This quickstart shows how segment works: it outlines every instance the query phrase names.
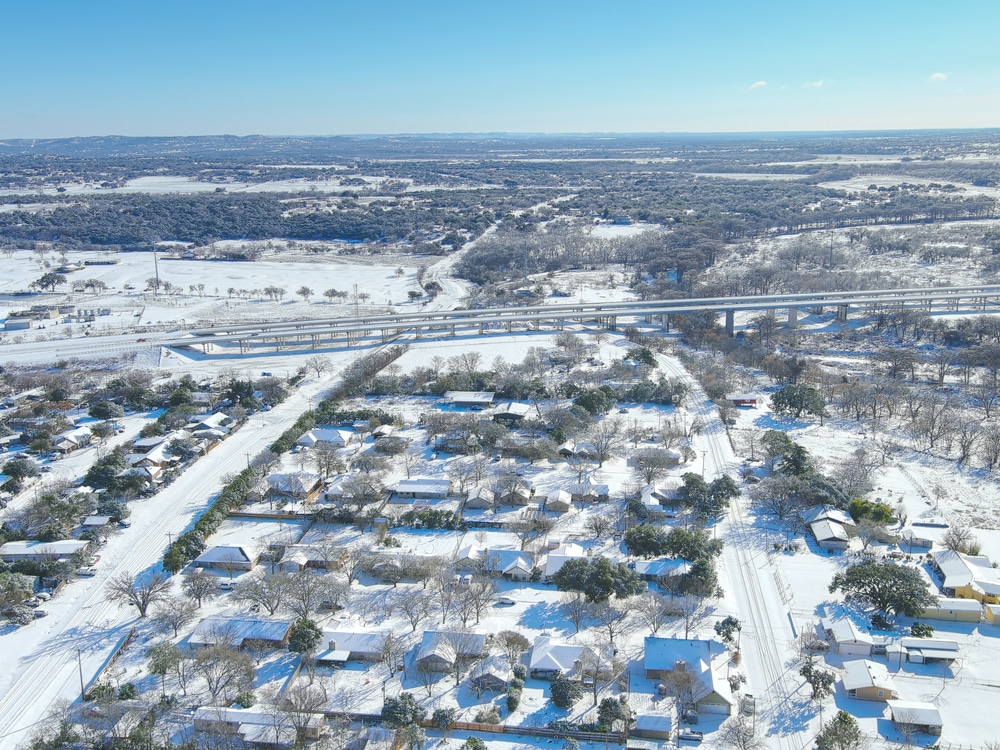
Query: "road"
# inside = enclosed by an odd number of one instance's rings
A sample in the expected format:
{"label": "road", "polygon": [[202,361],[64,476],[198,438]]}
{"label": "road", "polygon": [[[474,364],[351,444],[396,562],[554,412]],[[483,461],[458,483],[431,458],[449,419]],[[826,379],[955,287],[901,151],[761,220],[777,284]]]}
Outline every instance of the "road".
{"label": "road", "polygon": [[[794,652],[795,633],[765,542],[752,534],[744,518],[746,496],[731,504],[727,517],[719,525],[724,545],[722,558],[733,590],[725,592],[735,600],[742,625],[741,644],[742,666],[748,677],[746,692],[756,697],[757,726],[767,738],[768,747],[783,750],[801,750],[812,738],[804,731],[795,731],[792,696],[800,686],[796,674],[789,674],[785,664]],[[695,379],[673,358],[657,354],[660,369],[669,377],[685,381],[691,389],[687,397],[687,410],[705,425],[700,441],[704,456],[706,481],[723,474],[736,475],[739,465],[715,406]]]}
{"label": "road", "polygon": [[28,738],[32,727],[44,718],[58,702],[79,697],[80,688],[78,649],[84,680],[88,682],[106,660],[115,645],[137,620],[130,611],[104,601],[104,588],[108,579],[123,571],[150,574],[158,569],[170,535],[176,536],[185,531],[221,488],[223,476],[245,468],[248,454],[253,455],[275,440],[310,404],[310,400],[332,387],[330,376],[323,379],[309,378],[283,403],[266,412],[256,414],[210,454],[196,462],[173,483],[152,498],[132,503],[132,526],[110,540],[102,550],[96,578],[74,580],[45,606],[49,616],[3,636],[6,656],[0,659],[0,747],[14,747]]}

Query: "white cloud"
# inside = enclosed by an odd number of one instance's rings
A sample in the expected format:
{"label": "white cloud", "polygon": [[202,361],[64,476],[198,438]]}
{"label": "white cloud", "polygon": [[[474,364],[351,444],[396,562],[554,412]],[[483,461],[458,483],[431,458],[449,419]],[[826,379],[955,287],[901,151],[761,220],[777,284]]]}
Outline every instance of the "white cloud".
{"label": "white cloud", "polygon": [[762,80],[755,82],[749,87],[751,90],[761,88],[767,86],[767,82]]}
{"label": "white cloud", "polygon": [[931,82],[943,81],[947,79],[947,75],[942,72],[936,72],[930,76],[928,80]]}
{"label": "white cloud", "polygon": [[804,88],[822,88],[824,84],[824,80],[817,80],[819,81],[806,82],[802,84]]}

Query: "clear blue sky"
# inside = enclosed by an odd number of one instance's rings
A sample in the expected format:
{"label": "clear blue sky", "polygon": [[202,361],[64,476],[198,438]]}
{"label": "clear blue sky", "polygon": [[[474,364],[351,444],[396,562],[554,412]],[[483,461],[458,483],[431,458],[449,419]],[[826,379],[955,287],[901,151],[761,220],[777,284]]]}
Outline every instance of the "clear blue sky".
{"label": "clear blue sky", "polygon": [[469,132],[632,132],[821,130],[1000,126],[1000,3],[995,0],[841,0],[837,2],[763,0],[562,1],[316,0],[239,0],[52,0],[5,3],[2,16],[4,71],[0,76],[0,137],[60,137],[81,135],[308,134]]}

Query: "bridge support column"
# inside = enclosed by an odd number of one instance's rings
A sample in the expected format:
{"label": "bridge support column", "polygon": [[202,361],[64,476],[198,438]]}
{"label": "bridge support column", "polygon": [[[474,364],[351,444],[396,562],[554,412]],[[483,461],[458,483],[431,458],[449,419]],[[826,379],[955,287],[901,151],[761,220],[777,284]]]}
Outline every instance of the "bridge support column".
{"label": "bridge support column", "polygon": [[670,324],[669,315],[665,312],[661,317],[661,327],[664,333],[669,333],[670,329]]}
{"label": "bridge support column", "polygon": [[788,314],[787,318],[788,328],[792,329],[797,328],[798,322],[798,308],[792,307],[788,307]]}
{"label": "bridge support column", "polygon": [[480,335],[483,334],[484,330],[484,324],[480,322],[478,326],[478,331]]}
{"label": "bridge support column", "polygon": [[837,306],[837,320],[841,322],[846,322],[848,318],[849,305],[845,304]]}
{"label": "bridge support column", "polygon": [[416,339],[420,339],[422,338],[423,328],[419,326],[415,326],[415,337]]}
{"label": "bridge support column", "polygon": [[453,338],[456,334],[456,328],[454,324],[453,323],[450,327],[450,334]]}
{"label": "bridge support column", "polygon": [[512,322],[510,321],[505,321],[505,325],[507,332],[511,332],[512,330]]}
{"label": "bridge support column", "polygon": [[731,310],[725,311],[725,329],[726,333],[729,337],[733,337],[735,333],[735,323],[734,319],[735,315],[735,311]]}
{"label": "bridge support column", "polygon": [[617,316],[608,316],[608,329],[612,331],[616,331],[617,329],[616,324],[617,320]]}

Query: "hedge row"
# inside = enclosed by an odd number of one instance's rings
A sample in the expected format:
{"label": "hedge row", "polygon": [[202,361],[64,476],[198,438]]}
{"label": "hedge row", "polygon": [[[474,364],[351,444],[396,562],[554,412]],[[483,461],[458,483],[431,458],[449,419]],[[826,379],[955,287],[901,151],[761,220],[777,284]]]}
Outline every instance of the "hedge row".
{"label": "hedge row", "polygon": [[238,476],[226,486],[208,508],[198,519],[193,528],[179,536],[168,548],[163,560],[163,568],[171,574],[179,572],[186,564],[197,557],[206,549],[206,539],[217,530],[229,514],[237,509],[244,501],[254,478],[254,470],[247,468],[240,472]]}

